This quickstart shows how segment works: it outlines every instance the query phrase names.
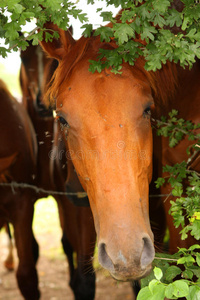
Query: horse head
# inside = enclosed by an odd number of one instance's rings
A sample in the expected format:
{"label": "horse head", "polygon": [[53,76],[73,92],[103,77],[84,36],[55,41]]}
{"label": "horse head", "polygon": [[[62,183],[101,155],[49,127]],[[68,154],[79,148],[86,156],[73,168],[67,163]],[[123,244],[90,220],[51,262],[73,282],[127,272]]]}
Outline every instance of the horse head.
{"label": "horse head", "polygon": [[150,227],[149,216],[149,185],[152,175],[152,134],[149,114],[153,101],[151,88],[145,73],[138,67],[141,62],[136,63],[134,68],[123,62],[122,74],[114,74],[108,69],[100,73],[93,73],[88,72],[89,64],[89,59],[96,59],[99,48],[110,48],[115,47],[110,43],[101,43],[99,37],[83,38],[77,41],[73,40],[71,33],[59,29],[52,24],[48,24],[48,28],[59,31],[60,38],[51,42],[41,42],[42,47],[52,57],[58,60],[59,64],[54,74],[49,90],[47,98],[51,98],[54,103],[56,98],[56,109],[67,148],[80,181],[89,198],[98,239],[98,256],[100,264],[117,280],[129,280],[141,278],[149,272],[154,255],[153,235]]}

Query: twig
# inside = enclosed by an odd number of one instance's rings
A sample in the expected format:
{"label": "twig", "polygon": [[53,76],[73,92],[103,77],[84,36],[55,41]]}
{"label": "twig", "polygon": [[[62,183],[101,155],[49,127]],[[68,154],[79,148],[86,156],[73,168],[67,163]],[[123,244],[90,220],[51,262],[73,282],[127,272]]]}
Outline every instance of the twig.
{"label": "twig", "polygon": [[[173,126],[176,124],[166,122],[159,120],[155,119],[151,117],[151,122],[152,120],[155,124],[156,125],[160,125],[158,126],[162,125],[169,126]],[[186,135],[188,135],[190,132],[177,127],[173,127],[175,128],[173,130],[181,132]],[[199,139],[199,135],[195,135],[194,133],[194,138],[197,139]]]}
{"label": "twig", "polygon": [[[34,34],[35,34],[35,31],[41,28],[37,26],[38,27],[36,27],[30,32],[28,36],[23,38],[22,40],[21,38],[21,41],[25,41],[26,40]],[[8,50],[11,50],[18,46],[17,42],[16,44],[8,48]]]}
{"label": "twig", "polygon": [[154,259],[161,260],[174,261],[176,261],[177,263],[178,259],[173,259],[160,257],[154,257]]}

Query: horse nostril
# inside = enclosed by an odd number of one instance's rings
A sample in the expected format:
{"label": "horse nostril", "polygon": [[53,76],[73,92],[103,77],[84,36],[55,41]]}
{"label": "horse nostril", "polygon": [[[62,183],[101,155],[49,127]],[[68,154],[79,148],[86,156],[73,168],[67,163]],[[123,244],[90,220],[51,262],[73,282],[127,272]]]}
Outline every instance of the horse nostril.
{"label": "horse nostril", "polygon": [[106,245],[105,243],[101,243],[98,248],[98,256],[99,262],[102,266],[103,267],[109,270],[109,271],[113,271],[114,270],[114,266],[112,261],[108,255],[106,249]]}
{"label": "horse nostril", "polygon": [[146,268],[153,260],[155,255],[155,252],[153,244],[150,238],[148,237],[144,237],[143,240],[144,244],[142,253],[141,258],[141,266],[142,268]]}

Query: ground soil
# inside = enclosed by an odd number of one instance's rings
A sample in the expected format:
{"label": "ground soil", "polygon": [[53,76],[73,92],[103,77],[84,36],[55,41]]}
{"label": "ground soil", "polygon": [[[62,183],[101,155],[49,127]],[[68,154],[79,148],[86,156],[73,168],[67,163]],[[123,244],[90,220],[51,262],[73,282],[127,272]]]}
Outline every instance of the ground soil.
{"label": "ground soil", "polygon": [[[53,230],[39,231],[36,236],[40,246],[40,257],[37,266],[39,277],[39,284],[42,296],[41,295],[41,300],[74,300],[73,294],[68,284],[69,279],[68,266],[67,262],[60,246],[60,229],[55,229],[56,225]],[[117,283],[117,282],[100,271],[97,271],[96,290],[96,295],[95,300],[132,300],[134,299],[131,287],[129,283]],[[4,266],[4,261],[8,251],[7,248],[7,237],[5,232],[0,232],[0,300],[23,300],[23,299],[18,289],[15,276],[15,271],[7,271]],[[14,250],[15,262],[15,267],[17,264],[17,259],[16,250]]]}

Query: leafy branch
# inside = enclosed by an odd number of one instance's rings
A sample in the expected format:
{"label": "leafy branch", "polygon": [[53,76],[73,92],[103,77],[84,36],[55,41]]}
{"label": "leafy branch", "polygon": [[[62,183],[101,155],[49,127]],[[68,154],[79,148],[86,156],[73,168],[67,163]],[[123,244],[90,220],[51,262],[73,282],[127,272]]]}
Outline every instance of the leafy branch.
{"label": "leafy branch", "polygon": [[[44,24],[50,21],[57,25],[61,28],[65,30],[69,25],[69,17],[72,16],[76,19],[78,18],[81,22],[88,22],[87,15],[75,6],[74,2],[66,0],[56,0],[52,1],[40,0],[37,1],[33,0],[2,0],[0,4],[0,38],[4,39],[5,46],[0,47],[0,55],[6,57],[8,52],[12,50],[17,51],[19,47],[24,51],[28,45],[27,40],[33,39],[35,45],[38,44],[38,41],[43,39],[42,29],[44,31]],[[24,34],[24,27],[27,23],[31,24],[32,22],[35,26],[35,29],[31,30],[28,34]],[[23,32],[23,37],[21,37],[20,32]],[[40,32],[36,31],[40,28]]]}
{"label": "leafy branch", "polygon": [[[137,300],[151,300],[155,299],[164,300],[165,298],[172,299],[178,299],[184,297],[188,300],[192,300],[199,299],[200,293],[200,255],[199,251],[200,249],[200,245],[195,244],[188,249],[181,248],[176,255],[172,255],[177,258],[172,260],[175,264],[171,265],[167,262],[171,260],[167,258],[165,262],[161,261],[159,267],[155,265],[153,272],[149,277],[145,279],[146,282],[143,281],[141,290],[138,295]],[[145,285],[148,281],[148,286]],[[154,266],[156,263],[154,259]],[[183,279],[178,279],[180,277]]]}
{"label": "leafy branch", "polygon": [[[167,182],[171,185],[172,189],[171,193],[177,200],[170,201],[171,205],[169,213],[173,216],[175,228],[182,227],[181,233],[181,239],[187,239],[189,232],[196,240],[200,240],[200,174],[193,167],[200,156],[200,135],[197,130],[200,128],[200,124],[193,124],[192,122],[177,118],[178,114],[177,110],[173,110],[169,114],[169,119],[163,117],[159,120],[152,119],[152,124],[157,130],[157,134],[160,136],[168,137],[170,147],[176,147],[181,140],[187,136],[189,140],[195,143],[187,148],[188,159],[172,166],[167,165],[163,167],[164,176],[156,180],[157,189]],[[142,288],[136,300],[150,300],[157,299],[161,300],[166,298],[171,299],[178,299],[184,297],[188,300],[200,299],[200,245],[196,244],[187,249],[181,247],[178,252],[173,255],[165,254],[157,254],[153,264],[155,266],[154,271],[146,278],[142,280]],[[187,187],[184,189],[184,182],[187,182]]]}
{"label": "leafy branch", "polygon": [[[171,194],[176,197],[176,201],[170,200],[171,206],[169,213],[173,216],[175,228],[182,227],[181,234],[181,239],[186,239],[188,236],[188,232],[198,240],[200,239],[200,207],[199,203],[200,191],[200,174],[191,166],[196,162],[200,155],[199,146],[200,148],[200,135],[196,130],[200,128],[200,124],[193,124],[192,122],[177,118],[178,112],[179,111],[173,110],[169,114],[169,118],[167,121],[165,117],[161,117],[161,121],[157,121],[153,119],[153,123],[156,124],[157,130],[157,134],[165,137],[169,137],[169,147],[175,147],[187,134],[188,140],[195,141],[187,150],[187,154],[190,155],[187,160],[172,166],[167,165],[163,167],[164,176],[157,179],[156,184],[157,188],[161,187],[166,182],[170,184],[172,188]],[[187,187],[184,189],[184,184],[187,180]]]}
{"label": "leafy branch", "polygon": [[[133,65],[138,56],[143,56],[146,62],[145,69],[155,71],[168,61],[178,63],[183,67],[187,66],[191,67],[195,61],[196,57],[200,59],[200,5],[198,1],[190,0],[186,1],[182,0],[182,10],[176,10],[172,5],[173,0],[159,0],[155,1],[149,0],[147,1],[107,1],[108,4],[115,4],[115,6],[121,5],[122,10],[116,21],[111,13],[101,12],[102,20],[111,22],[112,26],[107,30],[103,27],[98,29],[98,33],[102,41],[115,40],[119,48],[120,46],[120,51],[115,50],[110,50],[113,54],[104,51],[102,56],[102,48],[100,51],[101,53],[97,60],[91,61],[92,65],[89,69],[93,72],[96,71],[100,72],[104,68],[111,67],[115,73],[121,69],[121,63],[123,60],[131,65]],[[127,54],[128,48],[132,50]]]}

